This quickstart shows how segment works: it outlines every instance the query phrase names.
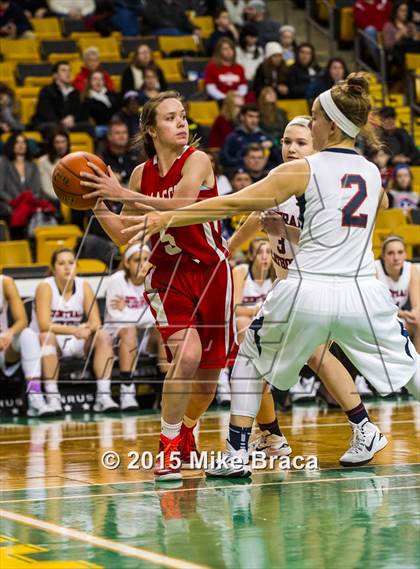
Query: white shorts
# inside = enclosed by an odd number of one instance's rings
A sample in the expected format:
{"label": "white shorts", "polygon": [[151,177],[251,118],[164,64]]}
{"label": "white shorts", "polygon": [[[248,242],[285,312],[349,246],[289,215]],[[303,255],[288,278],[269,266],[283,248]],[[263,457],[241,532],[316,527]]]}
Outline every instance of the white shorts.
{"label": "white shorts", "polygon": [[84,349],[86,341],[85,339],[79,339],[72,335],[57,335],[56,337],[61,353],[62,357],[70,357],[81,358],[85,357],[85,353]]}
{"label": "white shorts", "polygon": [[386,286],[374,277],[361,278],[357,280],[334,277],[328,279],[305,276],[302,280],[289,274],[288,279],[277,282],[269,293],[263,306],[252,323],[240,348],[239,358],[251,359],[258,372],[270,383],[280,389],[288,389],[298,381],[300,371],[317,346],[332,340],[338,344],[356,367],[382,395],[389,394],[405,385],[414,375],[420,360],[401,320],[397,318],[398,310],[391,300]]}

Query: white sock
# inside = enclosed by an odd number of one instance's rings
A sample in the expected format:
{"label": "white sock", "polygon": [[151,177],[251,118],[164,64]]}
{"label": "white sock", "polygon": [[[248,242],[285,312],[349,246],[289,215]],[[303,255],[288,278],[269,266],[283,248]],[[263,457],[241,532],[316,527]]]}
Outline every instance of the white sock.
{"label": "white sock", "polygon": [[21,363],[25,378],[27,379],[34,378],[41,378],[41,348],[39,340],[39,335],[29,328],[25,328],[20,334],[17,340],[17,347],[21,357]]}
{"label": "white sock", "polygon": [[97,395],[103,395],[105,394],[110,395],[111,391],[111,380],[109,379],[98,379],[97,382]]}
{"label": "white sock", "polygon": [[57,382],[53,381],[44,381],[44,388],[46,393],[49,394],[57,394],[59,393],[58,386]]}
{"label": "white sock", "polygon": [[409,393],[418,401],[420,401],[420,358],[418,355],[418,365],[416,371],[414,375],[411,379],[405,386]]}
{"label": "white sock", "polygon": [[177,437],[181,431],[182,421],[176,424],[170,424],[165,422],[163,418],[161,418],[161,431],[163,435],[169,439],[173,439]]}

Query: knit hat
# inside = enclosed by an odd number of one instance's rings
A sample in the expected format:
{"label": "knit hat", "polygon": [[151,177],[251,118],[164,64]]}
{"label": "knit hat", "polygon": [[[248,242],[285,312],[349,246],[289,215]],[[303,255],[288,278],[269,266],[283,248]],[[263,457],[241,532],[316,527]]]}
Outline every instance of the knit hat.
{"label": "knit hat", "polygon": [[281,56],[283,53],[283,49],[279,42],[268,42],[265,47],[265,58],[268,58],[274,55],[280,54]]}

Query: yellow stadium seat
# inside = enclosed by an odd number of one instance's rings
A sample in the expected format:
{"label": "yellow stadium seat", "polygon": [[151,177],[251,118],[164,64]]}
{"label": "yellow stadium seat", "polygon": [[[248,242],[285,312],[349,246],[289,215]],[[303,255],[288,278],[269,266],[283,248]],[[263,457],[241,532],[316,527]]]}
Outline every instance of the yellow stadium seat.
{"label": "yellow stadium seat", "polygon": [[210,37],[210,36],[214,31],[214,19],[210,16],[202,16],[200,17],[194,17],[190,18],[192,24],[200,28],[201,32],[201,37],[206,38]]}
{"label": "yellow stadium seat", "polygon": [[91,154],[94,150],[94,143],[91,136],[85,132],[70,132],[69,135],[70,139],[71,151],[74,152],[78,151],[91,152]]}
{"label": "yellow stadium seat", "polygon": [[410,168],[413,178],[413,185],[417,192],[420,188],[420,166],[411,166]]}
{"label": "yellow stadium seat", "polygon": [[41,88],[38,86],[20,86],[16,88],[15,92],[16,96],[20,99],[31,98],[36,98],[40,95],[39,94]]}
{"label": "yellow stadium seat", "polygon": [[420,68],[420,54],[416,53],[406,53],[405,56],[405,60],[406,68],[409,70],[414,70],[418,68]]}
{"label": "yellow stadium seat", "polygon": [[200,51],[200,46],[198,41],[193,37],[195,36],[159,36],[159,44],[160,50],[164,53],[169,54],[175,51],[191,51],[196,52]]}
{"label": "yellow stadium seat", "polygon": [[1,82],[14,89],[15,83],[15,69],[16,65],[13,62],[7,61],[0,63],[0,82]]}
{"label": "yellow stadium seat", "polygon": [[99,49],[100,55],[102,61],[121,61],[122,57],[121,58],[119,43],[115,37],[111,36],[107,38],[83,38],[78,40],[78,44],[82,54],[84,50],[90,47],[95,47]]}
{"label": "yellow stadium seat", "polygon": [[376,229],[388,229],[393,231],[397,227],[407,223],[405,216],[402,209],[398,208],[393,208],[385,210],[379,210],[376,221]]}
{"label": "yellow stadium seat", "polygon": [[392,94],[390,94],[386,97],[385,102],[385,104],[390,106],[397,107],[403,107],[405,104],[405,98],[404,94],[396,93]]}
{"label": "yellow stadium seat", "polygon": [[111,77],[114,84],[115,90],[118,92],[120,92],[122,76],[120,75],[112,75]]}
{"label": "yellow stadium seat", "polygon": [[381,255],[383,235],[375,231],[374,231],[373,235],[372,244],[373,251],[375,259],[379,259]]}
{"label": "yellow stadium seat", "polygon": [[340,40],[344,42],[352,42],[354,39],[354,32],[353,7],[346,7],[341,9],[340,14]]}
{"label": "yellow stadium seat", "polygon": [[103,262],[99,260],[95,259],[79,259],[77,262],[77,273],[105,273],[108,269],[107,265]]}
{"label": "yellow stadium seat", "polygon": [[190,118],[195,122],[204,126],[211,126],[214,122],[220,112],[217,103],[214,101],[190,101],[188,104],[188,110]]}
{"label": "yellow stadium seat", "polygon": [[284,99],[277,101],[277,106],[282,109],[285,110],[288,116],[289,120],[296,116],[301,115],[309,115],[309,108],[308,103],[306,99]]}
{"label": "yellow stadium seat", "polygon": [[74,249],[78,240],[83,234],[78,225],[68,225],[41,227],[43,226],[38,227],[34,230],[34,234],[36,243],[36,257],[38,263],[49,263],[53,252],[57,249],[63,247]]}
{"label": "yellow stadium seat", "polygon": [[0,265],[28,266],[32,264],[32,258],[30,250],[29,242],[25,240],[5,241],[0,242]]}
{"label": "yellow stadium seat", "polygon": [[80,54],[77,52],[68,52],[64,53],[50,53],[48,56],[47,61],[52,64],[56,63],[56,62],[64,60],[67,61],[80,60]]}
{"label": "yellow stadium seat", "polygon": [[4,39],[0,40],[0,52],[3,56],[4,60],[25,63],[39,63],[41,60],[39,52],[39,45],[37,40],[33,38],[29,39],[15,39],[17,40]]}
{"label": "yellow stadium seat", "polygon": [[78,58],[73,60],[69,60],[71,72],[72,79],[73,78],[78,74],[81,69],[83,65],[83,61],[80,58],[80,54],[78,54]]}
{"label": "yellow stadium seat", "polygon": [[52,76],[27,76],[24,80],[24,86],[31,86],[35,87],[37,86],[41,87],[43,86],[50,85],[52,82]]}
{"label": "yellow stadium seat", "polygon": [[81,32],[74,32],[70,33],[69,38],[75,41],[79,41],[81,38],[82,40],[89,39],[95,39],[100,38],[100,34],[97,32],[88,32],[85,31]]}
{"label": "yellow stadium seat", "polygon": [[48,18],[34,18],[30,19],[32,25],[37,38],[41,40],[54,40],[61,39],[62,35],[60,23],[58,19],[59,18],[52,17]]}
{"label": "yellow stadium seat", "polygon": [[[38,142],[42,142],[42,136],[40,132],[38,131],[24,131],[23,133],[25,137],[34,140]],[[6,142],[9,137],[10,135],[11,137],[11,133],[2,133],[0,137],[0,138],[2,142]]]}
{"label": "yellow stadium seat", "polygon": [[30,121],[35,112],[36,107],[37,103],[37,98],[24,98],[20,100],[20,116],[21,122],[25,125],[29,124]]}
{"label": "yellow stadium seat", "polygon": [[397,226],[393,231],[393,233],[402,236],[406,244],[407,252],[407,256],[410,260],[413,256],[413,247],[420,247],[420,229],[418,225],[410,224],[404,224],[406,225]]}
{"label": "yellow stadium seat", "polygon": [[167,58],[165,59],[163,58],[158,60],[157,64],[161,69],[164,74],[166,81],[170,82],[177,81],[183,81],[182,72],[182,58]]}

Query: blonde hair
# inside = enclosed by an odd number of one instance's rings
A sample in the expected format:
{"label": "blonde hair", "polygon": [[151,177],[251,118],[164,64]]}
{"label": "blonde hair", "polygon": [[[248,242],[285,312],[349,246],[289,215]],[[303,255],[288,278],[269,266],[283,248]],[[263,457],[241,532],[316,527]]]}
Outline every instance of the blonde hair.
{"label": "blonde hair", "polygon": [[[360,129],[360,135],[366,139],[368,145],[374,150],[378,150],[383,146],[378,135],[372,126],[368,121],[370,112],[372,107],[369,96],[369,84],[366,73],[362,72],[352,73],[343,81],[335,85],[331,89],[331,95],[334,102],[340,111],[352,122]],[[327,119],[330,120],[324,110],[323,112]]]}
{"label": "blonde hair", "polygon": [[231,38],[227,37],[221,37],[217,42],[214,51],[213,55],[213,59],[218,66],[222,66],[221,53],[221,49],[224,44],[228,44],[231,48],[233,52],[233,55],[231,63],[233,64],[236,63],[236,53],[235,44]]}
{"label": "blonde hair", "polygon": [[381,248],[381,259],[385,255],[387,246],[391,243],[394,242],[398,242],[402,244],[404,248],[405,251],[406,249],[406,243],[402,236],[398,235],[389,235],[383,242]]}
{"label": "blonde hair", "polygon": [[261,122],[266,125],[271,125],[275,123],[277,119],[278,111],[277,106],[275,102],[269,103],[264,101],[266,94],[270,91],[274,91],[273,87],[269,86],[265,86],[261,91],[258,100],[258,106],[260,114]]}
{"label": "blonde hair", "polygon": [[236,92],[231,90],[227,93],[222,105],[220,113],[229,121],[234,122],[239,114],[239,108],[235,104],[235,99],[237,96]]}

